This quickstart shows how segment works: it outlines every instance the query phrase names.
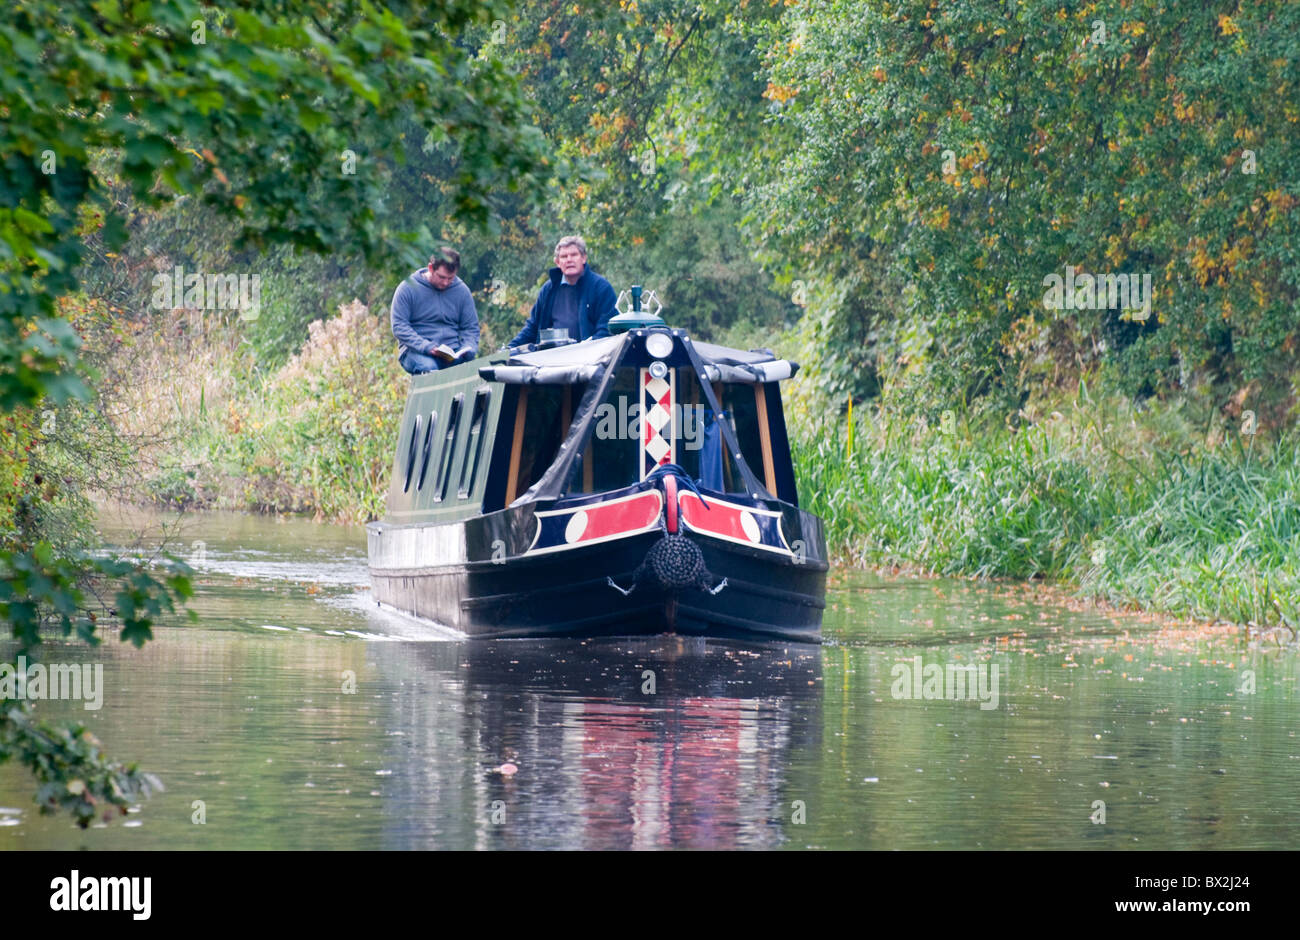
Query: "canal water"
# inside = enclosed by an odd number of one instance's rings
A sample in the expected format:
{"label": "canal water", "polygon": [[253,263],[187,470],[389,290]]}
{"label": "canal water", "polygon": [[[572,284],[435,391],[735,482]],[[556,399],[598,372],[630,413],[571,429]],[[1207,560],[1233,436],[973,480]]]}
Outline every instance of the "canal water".
{"label": "canal water", "polygon": [[0,850],[93,848],[294,849],[636,848],[1091,849],[1282,849],[1300,844],[1300,754],[1297,646],[1224,628],[1195,629],[1053,603],[1023,586],[833,574],[821,646],[661,639],[461,642],[376,607],[368,598],[364,529],[218,513],[175,517],[107,510],[100,522],[112,544],[155,547],[164,529],[170,549],[197,569],[196,624],[174,620],[140,651],[112,639],[99,648],[50,644],[46,662],[103,664],[102,707],[71,701],[41,702],[40,717],[81,719],[113,753],[161,776],[166,791],[84,832],[65,815],[40,816],[31,800],[36,784],[14,763],[0,766]]}

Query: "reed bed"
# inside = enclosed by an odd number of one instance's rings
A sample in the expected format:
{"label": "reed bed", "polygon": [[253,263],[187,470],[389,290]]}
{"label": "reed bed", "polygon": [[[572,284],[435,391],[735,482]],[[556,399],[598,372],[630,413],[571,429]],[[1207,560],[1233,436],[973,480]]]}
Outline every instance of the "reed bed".
{"label": "reed bed", "polygon": [[796,472],[805,506],[825,519],[831,551],[843,562],[867,565],[901,565],[940,575],[1055,580],[1119,606],[1156,610],[1182,617],[1220,619],[1259,626],[1300,625],[1300,442],[1294,433],[1266,442],[1229,434],[1205,443],[1189,440],[1186,430],[1160,427],[1160,418],[1109,414],[1085,400],[1063,413],[1018,427],[971,427],[950,418],[936,428],[875,414],[855,428],[851,445],[844,428],[819,427],[793,441]]}

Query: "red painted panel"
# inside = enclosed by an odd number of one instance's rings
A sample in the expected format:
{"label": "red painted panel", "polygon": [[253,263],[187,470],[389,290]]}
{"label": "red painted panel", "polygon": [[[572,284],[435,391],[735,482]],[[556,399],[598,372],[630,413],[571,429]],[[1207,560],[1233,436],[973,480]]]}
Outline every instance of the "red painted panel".
{"label": "red painted panel", "polygon": [[580,542],[644,528],[654,523],[659,511],[660,502],[657,492],[647,492],[633,498],[609,504],[598,504],[582,508],[587,516],[587,526],[576,542]]}
{"label": "red painted panel", "polygon": [[747,542],[751,541],[741,525],[741,508],[710,498],[707,509],[695,494],[687,492],[681,494],[679,502],[682,512],[682,519],[692,528],[700,531],[709,532]]}

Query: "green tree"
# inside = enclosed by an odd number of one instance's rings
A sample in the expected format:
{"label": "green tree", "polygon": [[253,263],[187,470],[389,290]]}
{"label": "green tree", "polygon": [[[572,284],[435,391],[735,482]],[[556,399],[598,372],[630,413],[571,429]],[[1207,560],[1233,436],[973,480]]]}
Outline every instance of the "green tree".
{"label": "green tree", "polygon": [[[1300,278],[1300,184],[1289,165],[1300,114],[1295,103],[1300,61],[1300,7],[1288,2],[1177,4],[1148,0],[1062,5],[1054,0],[936,4],[927,0],[822,0],[790,7],[766,38],[768,98],[777,105],[770,119],[786,151],[749,202],[766,238],[784,247],[819,284],[818,322],[826,337],[856,339],[840,381],[850,388],[877,366],[894,376],[909,400],[932,410],[978,397],[1012,410],[1046,375],[1034,365],[1046,346],[1074,366],[1111,368],[1136,392],[1169,390],[1190,375],[1230,388],[1255,381],[1283,394],[1295,367],[1300,321],[1295,314]],[[1067,264],[1080,272],[1150,274],[1155,295],[1147,320],[1107,307],[1055,311],[1045,306],[1046,277],[1066,274]],[[828,361],[847,355],[838,344],[824,349]]]}
{"label": "green tree", "polygon": [[[493,193],[537,191],[551,170],[516,84],[499,61],[478,58],[461,39],[466,30],[509,13],[505,3],[456,0],[428,4],[352,2],[251,3],[232,9],[183,0],[79,0],[63,3],[35,0],[8,10],[0,29],[0,336],[0,414],[15,421],[14,440],[32,440],[19,411],[89,396],[78,366],[80,339],[58,304],[75,291],[89,233],[96,233],[106,251],[118,251],[128,237],[127,207],[157,207],[188,195],[236,224],[235,251],[289,245],[312,252],[415,261],[430,233],[392,228],[378,211],[389,181],[389,167],[407,154],[400,128],[411,118],[450,154],[449,195],[461,219],[489,225]],[[191,590],[183,566],[160,572],[129,561],[95,559],[59,550],[25,524],[20,497],[0,534],[0,613],[25,651],[35,651],[45,628],[97,643],[99,619],[87,600],[88,586],[103,578],[114,584],[112,609],[124,640],[145,643],[153,623]],[[0,714],[0,761],[16,755],[38,776],[42,812],[66,805],[84,827],[101,805],[123,806],[150,785],[139,771],[106,758],[84,728],[45,728],[32,721],[25,702],[5,701]],[[102,153],[113,164],[112,178],[94,172],[93,163]],[[131,202],[122,199],[111,178],[123,181]]]}
{"label": "green tree", "polygon": [[708,337],[741,320],[778,324],[796,309],[775,289],[772,276],[756,263],[739,227],[740,210],[732,194],[739,154],[763,149],[764,88],[752,32],[780,15],[780,8],[764,3],[705,2],[685,5],[669,0],[582,3],[542,0],[524,5],[487,39],[480,54],[506,61],[538,104],[538,121],[554,152],[574,168],[549,210],[537,212],[527,221],[534,255],[528,265],[514,260],[496,267],[528,274],[529,286],[516,313],[526,312],[557,237],[578,230],[591,244],[593,264],[619,288],[638,282],[658,289],[666,303],[669,322]]}

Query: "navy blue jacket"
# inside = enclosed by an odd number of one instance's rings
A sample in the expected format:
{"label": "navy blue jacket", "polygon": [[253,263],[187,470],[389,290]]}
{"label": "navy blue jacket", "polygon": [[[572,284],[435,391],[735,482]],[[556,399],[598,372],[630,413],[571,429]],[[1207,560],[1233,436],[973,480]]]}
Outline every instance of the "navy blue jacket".
{"label": "navy blue jacket", "polygon": [[[584,268],[575,285],[578,291],[578,306],[579,340],[609,336],[608,321],[615,312],[616,294],[607,280],[598,274],[588,265],[584,264]],[[522,329],[508,345],[515,346],[539,342],[539,331],[553,327],[553,311],[556,288],[563,278],[559,267],[550,268],[548,280],[541,289],[527,321]]]}

